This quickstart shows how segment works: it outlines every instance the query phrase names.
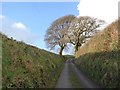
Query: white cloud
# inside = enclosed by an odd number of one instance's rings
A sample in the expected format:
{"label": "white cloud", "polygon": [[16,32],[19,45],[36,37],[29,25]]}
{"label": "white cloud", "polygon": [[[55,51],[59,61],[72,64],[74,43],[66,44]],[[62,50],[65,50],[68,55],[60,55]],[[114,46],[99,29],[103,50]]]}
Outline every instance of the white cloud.
{"label": "white cloud", "polygon": [[118,17],[118,4],[119,0],[80,0],[80,2],[77,7],[79,11],[79,16],[90,16],[100,19],[104,20],[108,23],[110,23],[117,19]]}
{"label": "white cloud", "polygon": [[0,18],[0,21],[2,21],[2,27],[0,24],[0,32],[1,32],[9,37],[12,37],[18,41],[24,41],[25,43],[32,44],[37,40],[41,37],[40,36],[36,34],[35,34],[25,25],[21,22],[16,22],[12,20],[5,16],[5,19]]}
{"label": "white cloud", "polygon": [[4,19],[5,17],[5,16],[0,14],[0,19]]}
{"label": "white cloud", "polygon": [[23,24],[20,22],[15,22],[14,24],[13,22],[12,28],[14,28],[20,30],[27,30],[27,27]]}

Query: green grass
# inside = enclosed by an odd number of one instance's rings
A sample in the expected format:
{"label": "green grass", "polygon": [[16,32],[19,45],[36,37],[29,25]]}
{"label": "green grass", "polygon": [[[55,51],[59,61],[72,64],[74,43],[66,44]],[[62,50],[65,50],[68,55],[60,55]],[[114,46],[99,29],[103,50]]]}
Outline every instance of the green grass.
{"label": "green grass", "polygon": [[73,59],[76,58],[72,55],[65,55],[63,56],[67,58],[67,60],[73,58]]}
{"label": "green grass", "polygon": [[70,69],[69,71],[70,77],[69,76],[70,80],[71,84],[72,84],[72,88],[82,88],[82,86],[81,86],[79,81],[78,81],[77,77],[73,71],[73,70]]}
{"label": "green grass", "polygon": [[33,46],[28,45],[22,42],[15,41],[15,40],[7,38],[7,37],[1,34],[0,35],[1,37],[2,35],[2,84],[3,88],[7,88],[16,87],[21,88],[19,87],[30,88],[51,88],[55,87],[56,82],[63,67],[63,64],[66,58],[67,57],[62,57],[56,54],[37,48]]}
{"label": "green grass", "polygon": [[84,73],[91,79],[99,85],[104,86],[102,87],[113,88],[120,88],[120,77],[119,79],[120,71],[120,42],[119,44],[120,38],[118,26],[120,23],[117,22],[119,21],[116,21],[114,22],[108,26],[103,30],[101,31],[88,41],[85,45],[78,49],[80,50],[76,53],[76,60],[75,62],[78,68]]}
{"label": "green grass", "polygon": [[0,90],[2,87],[2,37],[0,35]]}
{"label": "green grass", "polygon": [[114,88],[118,87],[116,88],[120,87],[120,78],[119,80],[120,71],[119,73],[120,69],[119,65],[120,63],[120,51],[116,52],[106,52],[96,53],[86,54],[82,56],[75,61],[76,64],[79,69],[84,73],[91,79],[99,85],[105,87],[110,88]]}

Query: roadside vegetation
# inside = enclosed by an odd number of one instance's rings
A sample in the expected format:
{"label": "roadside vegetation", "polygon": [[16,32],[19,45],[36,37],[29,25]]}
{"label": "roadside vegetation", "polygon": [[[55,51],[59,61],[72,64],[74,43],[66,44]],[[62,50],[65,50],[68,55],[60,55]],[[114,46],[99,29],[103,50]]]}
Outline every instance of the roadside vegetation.
{"label": "roadside vegetation", "polygon": [[78,68],[84,73],[91,79],[99,85],[103,87],[110,88],[120,88],[120,77],[119,79],[120,71],[120,41],[119,30],[118,26],[120,26],[120,24],[117,20],[108,26],[103,30],[98,33],[92,38],[84,45],[80,48],[79,49],[75,56],[76,56],[76,60],[75,62]]}
{"label": "roadside vegetation", "polygon": [[[46,33],[44,40],[48,49],[52,50],[56,48],[59,48],[59,55],[38,48],[30,45],[28,45],[23,42],[19,42],[15,40],[12,38],[8,38],[4,35],[0,34],[0,37],[2,37],[2,43],[1,40],[2,46],[1,45],[2,49],[2,82],[3,88],[9,88],[13,87],[22,88],[51,88],[55,87],[55,85],[64,65],[65,60],[69,59],[70,58],[74,58],[74,56],[68,55],[62,55],[63,49],[68,50],[72,44],[74,47],[75,55],[76,59],[75,62],[78,68],[84,73],[91,79],[99,85],[103,87],[109,87],[111,88],[116,87],[120,87],[120,77],[119,79],[120,71],[120,36],[119,29],[120,24],[119,20],[117,20],[99,32],[99,28],[104,24],[104,21],[93,17],[86,16],[76,17],[73,15],[66,15],[55,20],[50,26],[47,30]],[[74,84],[74,80],[77,83],[76,78],[73,74],[71,74],[71,78]],[[79,86],[76,83],[75,87]]]}
{"label": "roadside vegetation", "polygon": [[2,87],[5,88],[48,88],[52,87],[51,88],[55,87],[55,85],[62,69],[64,64],[65,57],[60,56],[44,50],[36,48],[36,47],[28,45],[23,42],[19,42],[12,39],[14,38],[8,38],[4,35],[0,34],[1,37],[2,35]]}
{"label": "roadside vegetation", "polygon": [[70,69],[69,70],[69,75],[70,77],[69,78],[71,82],[72,86],[72,88],[82,88],[82,84],[81,86],[80,83],[77,78],[77,77],[74,72],[70,66],[69,64]]}

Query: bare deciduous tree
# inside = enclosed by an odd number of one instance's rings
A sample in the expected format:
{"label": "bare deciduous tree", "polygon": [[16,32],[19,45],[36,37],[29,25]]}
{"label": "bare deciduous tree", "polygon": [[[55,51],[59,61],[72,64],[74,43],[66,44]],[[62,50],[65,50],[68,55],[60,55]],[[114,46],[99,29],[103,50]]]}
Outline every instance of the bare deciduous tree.
{"label": "bare deciduous tree", "polygon": [[47,47],[51,49],[51,50],[55,48],[57,46],[61,47],[60,48],[59,54],[62,55],[62,53],[63,49],[67,47],[67,43],[69,39],[68,40],[67,34],[68,36],[68,29],[71,23],[71,21],[76,17],[72,15],[67,15],[65,16],[60,18],[54,21],[51,25],[47,30],[44,41],[46,42]]}
{"label": "bare deciduous tree", "polygon": [[86,42],[86,40],[92,36],[97,32],[99,28],[104,22],[103,20],[99,20],[99,19],[87,16],[80,16],[82,17],[75,18],[72,22],[69,28],[69,34],[68,32],[69,42],[72,43],[75,47],[75,52],[79,50],[78,49],[81,45],[82,47],[82,44]]}

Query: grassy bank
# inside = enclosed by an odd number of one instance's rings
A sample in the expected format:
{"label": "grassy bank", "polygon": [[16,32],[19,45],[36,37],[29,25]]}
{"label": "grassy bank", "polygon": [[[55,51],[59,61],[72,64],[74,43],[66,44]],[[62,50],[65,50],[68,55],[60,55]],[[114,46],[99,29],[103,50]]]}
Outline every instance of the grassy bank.
{"label": "grassy bank", "polygon": [[[53,53],[45,51],[46,50],[39,49],[35,47],[25,44],[26,43],[16,41],[11,38],[12,39],[7,38],[6,36],[2,35],[2,82],[3,82],[2,84],[4,88],[7,87],[7,88],[16,87],[32,88],[36,87],[37,88],[43,88],[48,87],[46,88],[53,87],[54,87],[61,71],[63,67],[64,60],[65,58]],[[1,37],[1,33],[0,35]]]}
{"label": "grassy bank", "polygon": [[115,87],[119,88],[118,87],[120,88],[120,77],[119,79],[120,71],[120,51],[116,51],[118,52],[105,52],[95,53],[91,53],[83,55],[79,58],[76,61],[76,63],[77,67],[91,79],[96,83],[101,86],[103,87],[112,88],[117,88]]}
{"label": "grassy bank", "polygon": [[118,26],[120,26],[120,22],[119,24],[118,21],[116,21],[114,22],[108,26],[103,30],[101,31],[88,41],[85,45],[78,49],[80,50],[76,53],[76,58],[77,58],[75,62],[78,68],[83,72],[91,79],[101,86],[111,88],[120,87],[120,81],[119,77],[120,73],[120,41],[119,30]]}

